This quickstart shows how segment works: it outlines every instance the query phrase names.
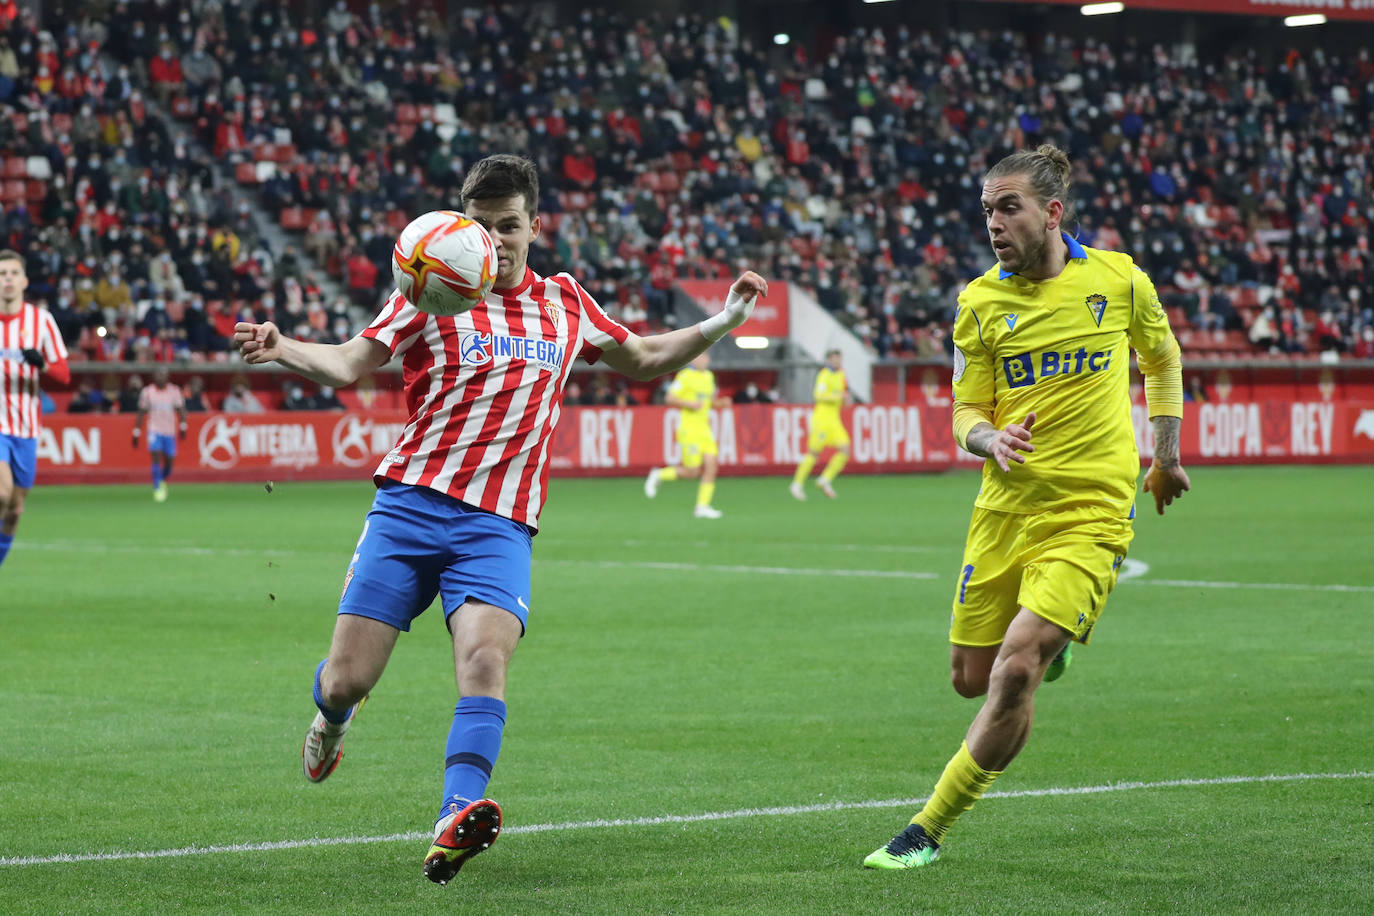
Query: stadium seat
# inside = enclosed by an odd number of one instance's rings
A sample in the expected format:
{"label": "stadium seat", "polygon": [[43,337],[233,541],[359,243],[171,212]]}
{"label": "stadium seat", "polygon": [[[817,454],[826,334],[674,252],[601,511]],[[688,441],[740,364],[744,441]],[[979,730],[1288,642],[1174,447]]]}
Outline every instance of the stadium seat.
{"label": "stadium seat", "polygon": [[239,162],[235,168],[235,178],[241,184],[257,184],[257,171],[255,163],[251,162]]}
{"label": "stadium seat", "polygon": [[413,125],[417,123],[419,119],[416,106],[410,103],[401,103],[395,106],[395,116],[397,124],[408,124]]}
{"label": "stadium seat", "polygon": [[31,203],[41,202],[47,195],[47,183],[37,179],[27,179],[25,182],[25,193],[26,199]]}
{"label": "stadium seat", "polygon": [[0,198],[9,203],[15,203],[27,200],[27,191],[26,182],[22,180],[10,179],[12,180],[5,180],[0,188]]}
{"label": "stadium seat", "polygon": [[3,174],[3,179],[21,179],[27,177],[27,163],[25,158],[16,156],[4,159]]}
{"label": "stadium seat", "polygon": [[305,209],[298,207],[285,207],[280,214],[280,224],[283,229],[292,230],[304,230],[309,223]]}
{"label": "stadium seat", "polygon": [[389,230],[394,234],[399,234],[410,221],[408,214],[404,211],[399,209],[393,209],[388,212],[386,216],[386,224]]}
{"label": "stadium seat", "polygon": [[275,144],[273,154],[267,158],[280,165],[286,165],[290,164],[295,160],[297,153],[295,146],[291,144]]}

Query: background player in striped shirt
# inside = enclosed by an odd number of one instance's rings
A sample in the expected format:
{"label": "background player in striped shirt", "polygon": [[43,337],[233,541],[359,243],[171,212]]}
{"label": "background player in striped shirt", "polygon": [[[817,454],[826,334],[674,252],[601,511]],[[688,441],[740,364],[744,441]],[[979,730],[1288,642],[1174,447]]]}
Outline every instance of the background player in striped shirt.
{"label": "background player in striped shirt", "polygon": [[851,438],[841,419],[841,410],[849,401],[847,381],[844,371],[841,350],[833,349],[826,353],[827,365],[818,372],[813,394],[815,404],[810,419],[807,454],[798,465],[789,489],[792,496],[799,500],[806,500],[803,485],[822,453],[829,447],[836,451],[817,480],[817,487],[831,500],[836,497],[832,484],[848,461],[851,444]]}
{"label": "background player in striped shirt", "polygon": [[22,256],[13,250],[0,250],[0,565],[8,554],[25,507],[27,494],[35,482],[38,434],[40,427],[40,373],[45,372],[61,384],[70,380],[67,352],[58,327],[49,312],[22,300],[28,281]]}
{"label": "background player in striped shirt", "polygon": [[436,317],[419,312],[397,293],[364,332],[339,346],[308,343],[284,337],[273,324],[237,324],[234,339],[251,365],[275,361],[324,386],[344,387],[395,357],[402,358],[409,422],[373,476],[379,488],[345,577],[329,655],[316,669],[313,694],[317,710],[301,751],[306,777],[321,782],[335,769],[353,713],[379,679],[399,634],[439,595],[452,641],[459,698],[445,749],[444,792],[423,873],[438,884],[450,880],[468,858],[491,845],[500,830],[500,808],[484,796],[503,736],[507,668],[529,618],[531,541],[546,494],[550,441],[575,357],[597,361],[644,381],[684,366],[749,316],[756,297],[767,293],[765,280],[748,271],[733,284],[724,311],[692,327],[641,338],[613,320],[567,273],[544,278],[527,268],[528,249],[540,232],[538,175],[532,162],[499,154],[477,162],[466,176],[460,193],[466,213],[490,231],[500,259],[496,286],[483,303],[459,317]]}
{"label": "background player in striped shirt", "polygon": [[167,497],[166,480],[170,477],[177,452],[177,439],[185,437],[188,425],[184,400],[179,386],[171,384],[168,371],[163,367],[154,370],[153,382],[142,389],[133,433],[133,441],[136,448],[141,436],[144,417],[148,418],[148,447],[152,464],[151,472],[154,500],[163,503]]}
{"label": "background player in striped shirt", "polygon": [[1178,457],[1183,400],[1180,351],[1150,279],[1125,254],[1086,248],[1060,229],[1071,215],[1070,162],[1062,151],[1047,145],[1013,154],[988,170],[981,194],[987,229],[998,263],[961,292],[954,330],[953,427],[959,445],[986,458],[953,602],[951,626],[951,680],[962,697],[987,697],[927,801],[906,829],[863,861],[868,868],[916,868],[935,862],[947,832],[1018,755],[1030,735],[1034,692],[1072,640],[1086,643],[1113,587],[1133,535],[1135,485],[1140,469],[1129,395],[1130,350],[1137,352],[1155,439],[1154,460],[1143,481],[1160,514],[1191,485]]}
{"label": "background player in striped shirt", "polygon": [[697,518],[718,519],[723,514],[712,506],[718,467],[718,445],[709,424],[712,407],[728,407],[731,402],[728,398],[716,396],[717,388],[714,375],[709,369],[710,353],[703,353],[677,374],[667,392],[666,403],[681,410],[675,438],[683,454],[679,466],[651,469],[645,481],[645,494],[650,498],[656,497],[660,483],[700,477],[694,514]]}

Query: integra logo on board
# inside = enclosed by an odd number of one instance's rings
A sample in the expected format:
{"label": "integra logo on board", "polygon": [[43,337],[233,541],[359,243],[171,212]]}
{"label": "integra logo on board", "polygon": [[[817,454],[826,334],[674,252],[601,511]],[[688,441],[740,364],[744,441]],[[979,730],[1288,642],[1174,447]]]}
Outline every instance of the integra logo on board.
{"label": "integra logo on board", "polygon": [[214,417],[202,426],[198,441],[201,464],[219,470],[233,468],[245,459],[268,459],[267,466],[302,468],[319,465],[319,449],[313,425],[304,424],[257,423]]}

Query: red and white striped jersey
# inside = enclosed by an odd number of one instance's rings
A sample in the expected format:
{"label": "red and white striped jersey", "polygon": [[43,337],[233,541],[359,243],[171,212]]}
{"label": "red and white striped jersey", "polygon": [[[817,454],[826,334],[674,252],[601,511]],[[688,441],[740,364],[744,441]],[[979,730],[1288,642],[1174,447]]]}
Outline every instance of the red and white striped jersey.
{"label": "red and white striped jersey", "polygon": [[175,436],[178,431],[178,411],[184,409],[184,399],[180,389],[175,385],[170,383],[163,388],[153,384],[146,385],[140,393],[139,410],[147,412],[147,431],[149,435]]}
{"label": "red and white striped jersey", "polygon": [[378,466],[374,477],[427,487],[534,528],[546,497],[551,436],[560,415],[563,392],[577,356],[594,363],[604,350],[617,348],[627,340],[630,331],[614,320],[566,273],[544,279],[527,268],[523,282],[513,289],[492,291],[482,303],[463,315],[439,317],[420,312],[396,291],[362,336],[376,340],[403,357],[405,396],[410,418],[397,443]]}
{"label": "red and white striped jersey", "polygon": [[0,314],[0,434],[24,438],[36,438],[40,428],[41,401],[40,396],[40,371],[23,361],[22,350],[35,349],[41,352],[49,365],[67,361],[67,351],[56,322],[48,311],[26,302],[15,315]]}

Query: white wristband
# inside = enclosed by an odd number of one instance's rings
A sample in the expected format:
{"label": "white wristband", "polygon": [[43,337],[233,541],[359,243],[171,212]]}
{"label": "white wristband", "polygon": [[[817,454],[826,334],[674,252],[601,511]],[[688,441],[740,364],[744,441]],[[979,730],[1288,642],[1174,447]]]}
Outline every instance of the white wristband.
{"label": "white wristband", "polygon": [[722,311],[703,320],[698,326],[703,337],[715,343],[732,330],[744,324],[752,313],[755,301],[754,296],[747,300],[732,290],[728,295],[725,305]]}

